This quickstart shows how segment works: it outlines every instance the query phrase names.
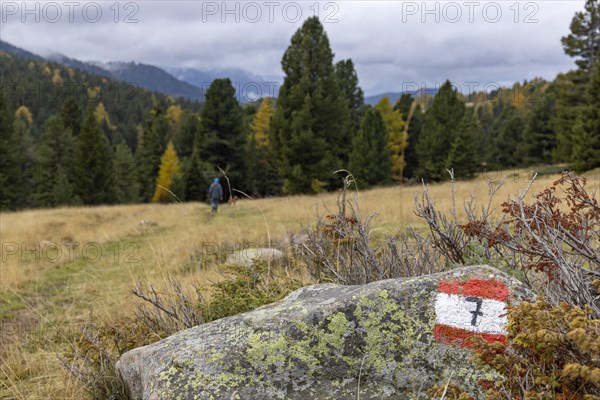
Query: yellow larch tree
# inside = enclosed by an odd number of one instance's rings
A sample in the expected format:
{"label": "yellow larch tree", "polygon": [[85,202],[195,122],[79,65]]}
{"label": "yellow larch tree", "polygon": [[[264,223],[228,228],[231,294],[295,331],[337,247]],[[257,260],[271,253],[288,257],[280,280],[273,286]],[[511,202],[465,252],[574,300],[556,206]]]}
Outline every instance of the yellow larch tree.
{"label": "yellow larch tree", "polygon": [[391,153],[392,167],[392,178],[395,180],[400,181],[405,167],[404,152],[408,144],[408,140],[407,135],[404,129],[404,123],[400,111],[394,109],[388,97],[384,96],[378,103],[376,107],[380,112],[383,118],[386,128],[388,136],[388,147]]}
{"label": "yellow larch tree", "polygon": [[155,192],[153,196],[152,201],[156,203],[161,202],[166,202],[174,200],[173,196],[169,191],[172,189],[174,181],[180,176],[180,163],[172,142],[169,142],[165,151],[162,155],[157,180]]}

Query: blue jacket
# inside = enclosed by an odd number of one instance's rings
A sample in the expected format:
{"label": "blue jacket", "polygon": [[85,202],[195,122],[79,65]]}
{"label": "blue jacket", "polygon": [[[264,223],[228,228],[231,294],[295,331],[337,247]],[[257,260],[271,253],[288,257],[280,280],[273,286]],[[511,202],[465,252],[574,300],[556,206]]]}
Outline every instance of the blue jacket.
{"label": "blue jacket", "polygon": [[213,182],[210,186],[208,190],[208,192],[209,198],[214,199],[221,199],[223,196],[223,191],[221,185],[217,182]]}

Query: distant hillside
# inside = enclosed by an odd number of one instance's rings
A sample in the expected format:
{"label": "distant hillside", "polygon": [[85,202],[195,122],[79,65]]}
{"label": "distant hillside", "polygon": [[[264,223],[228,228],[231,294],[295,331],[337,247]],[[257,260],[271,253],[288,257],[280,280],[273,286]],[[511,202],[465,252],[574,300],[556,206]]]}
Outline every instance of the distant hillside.
{"label": "distant hillside", "polygon": [[37,55],[23,49],[10,44],[6,42],[0,40],[0,50],[10,54],[13,54],[17,56],[25,59],[36,60],[43,60],[43,58]]}
{"label": "distant hillside", "polygon": [[203,94],[201,88],[179,80],[160,68],[150,65],[130,62],[126,63],[115,62],[109,63],[93,63],[80,61],[58,53],[52,54],[44,58],[12,45],[6,42],[0,41],[0,48],[7,53],[20,57],[39,61],[46,60],[96,75],[107,77],[153,91],[159,92],[177,98],[184,98],[197,101],[203,101]]}
{"label": "distant hillside", "polygon": [[178,79],[161,68],[152,65],[132,62],[127,63],[119,62],[97,63],[95,64],[106,70],[116,79],[137,85],[150,90],[168,94],[174,97],[184,97],[192,100],[203,101],[204,95],[201,86],[195,86],[187,82]]}
{"label": "distant hillside", "polygon": [[253,100],[257,97],[272,96],[273,86],[278,89],[279,85],[271,83],[265,84],[266,80],[262,77],[243,70],[230,68],[224,69],[202,70],[189,68],[159,67],[152,65],[134,62],[85,62],[57,53],[42,57],[10,44],[6,42],[0,41],[0,49],[5,52],[20,57],[39,61],[44,60],[50,61],[93,74],[107,77],[132,84],[152,91],[156,91],[177,98],[181,97],[197,101],[203,101],[205,91],[214,79],[229,78],[237,90],[242,92],[238,94],[238,100],[242,102],[248,102]]}
{"label": "distant hillside", "polygon": [[[137,145],[138,128],[144,125],[153,106],[158,103],[164,110],[173,102],[163,94],[146,90],[109,77],[92,73],[42,59],[21,57],[1,50],[0,55],[0,74],[2,78],[0,86],[3,91],[3,97],[10,109],[15,110],[21,106],[28,107],[33,119],[32,132],[35,137],[39,137],[41,128],[48,117],[59,113],[64,103],[69,97],[73,97],[84,114],[88,108],[97,108],[101,102],[110,118],[110,126],[106,132],[112,143],[117,143],[123,138],[134,150]],[[201,103],[180,99],[175,102],[185,109],[198,110]]]}
{"label": "distant hillside", "polygon": [[49,55],[44,59],[50,61],[83,71],[93,74],[110,77],[112,77],[110,72],[104,69],[90,63],[86,63],[66,56],[62,54],[57,53]]}
{"label": "distant hillside", "polygon": [[387,92],[371,96],[365,97],[365,103],[373,106],[377,104],[382,98],[387,96],[390,100],[392,104],[395,104],[397,101],[403,94],[408,93],[414,98],[419,98],[427,96],[433,96],[433,97],[437,94],[438,90],[437,88],[425,88],[414,91],[400,92]]}

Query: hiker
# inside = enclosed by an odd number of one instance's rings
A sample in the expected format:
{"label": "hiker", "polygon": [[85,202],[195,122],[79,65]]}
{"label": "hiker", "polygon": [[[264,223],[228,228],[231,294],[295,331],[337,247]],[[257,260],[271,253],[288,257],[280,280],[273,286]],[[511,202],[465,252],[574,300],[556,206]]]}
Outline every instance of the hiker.
{"label": "hiker", "polygon": [[218,205],[219,200],[223,201],[223,191],[218,178],[214,178],[213,182],[210,186],[208,190],[208,195],[211,200],[212,213],[217,213]]}

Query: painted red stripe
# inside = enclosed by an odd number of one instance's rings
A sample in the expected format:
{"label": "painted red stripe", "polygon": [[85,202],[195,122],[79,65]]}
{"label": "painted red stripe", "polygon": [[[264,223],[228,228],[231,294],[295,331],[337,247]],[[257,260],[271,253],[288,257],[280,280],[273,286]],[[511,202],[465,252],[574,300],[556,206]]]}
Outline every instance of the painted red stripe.
{"label": "painted red stripe", "polygon": [[473,279],[465,282],[449,281],[440,281],[438,289],[439,291],[445,293],[479,297],[493,299],[501,301],[506,301],[509,293],[507,288],[504,283],[498,280],[487,280]]}
{"label": "painted red stripe", "polygon": [[452,346],[470,348],[474,347],[476,340],[472,340],[475,338],[481,338],[489,343],[498,342],[506,346],[507,344],[507,340],[505,335],[499,334],[479,333],[441,324],[436,324],[434,327],[434,336],[437,341],[444,344]]}

